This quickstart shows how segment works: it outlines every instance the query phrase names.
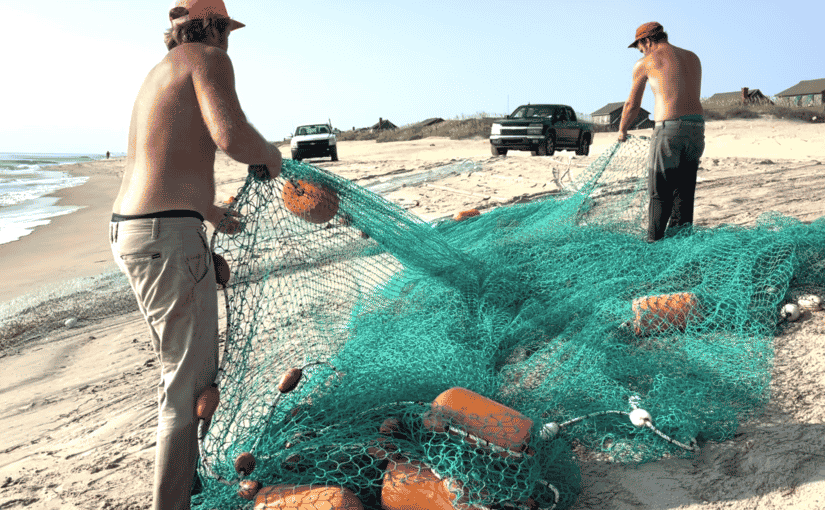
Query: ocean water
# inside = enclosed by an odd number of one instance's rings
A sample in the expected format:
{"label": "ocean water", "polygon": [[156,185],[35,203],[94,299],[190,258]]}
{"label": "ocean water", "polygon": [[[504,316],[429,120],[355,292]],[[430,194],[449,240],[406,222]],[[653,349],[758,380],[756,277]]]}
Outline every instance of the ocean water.
{"label": "ocean water", "polygon": [[89,177],[75,177],[53,168],[45,171],[45,167],[104,159],[106,155],[86,154],[38,154],[0,153],[0,244],[13,242],[30,233],[37,227],[48,224],[51,218],[75,212],[80,207],[56,205],[58,198],[45,196],[60,189],[81,185],[87,181]]}

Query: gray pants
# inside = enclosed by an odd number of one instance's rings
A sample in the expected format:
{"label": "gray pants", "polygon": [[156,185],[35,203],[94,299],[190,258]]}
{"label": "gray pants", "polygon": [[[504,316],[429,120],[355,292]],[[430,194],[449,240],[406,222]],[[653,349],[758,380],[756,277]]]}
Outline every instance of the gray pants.
{"label": "gray pants", "polygon": [[696,180],[700,157],[704,150],[704,121],[676,120],[657,122],[653,132],[648,162],[649,211],[648,234],[649,241],[655,241],[663,238],[668,227],[678,227],[693,223],[693,216]]}
{"label": "gray pants", "polygon": [[161,376],[157,389],[159,408],[153,499],[153,510],[185,510],[190,508],[190,493],[198,458],[196,404],[198,394],[214,382],[218,371],[218,312],[214,265],[202,222],[194,218],[153,218],[110,223],[110,241],[115,261],[122,272],[127,276],[150,330],[152,345],[161,366]]}

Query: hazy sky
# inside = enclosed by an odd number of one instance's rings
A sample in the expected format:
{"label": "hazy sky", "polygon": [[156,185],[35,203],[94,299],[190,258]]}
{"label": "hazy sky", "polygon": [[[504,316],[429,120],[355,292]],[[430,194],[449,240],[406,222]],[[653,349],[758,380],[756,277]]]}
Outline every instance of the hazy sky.
{"label": "hazy sky", "polygon": [[[641,53],[628,47],[639,24],[654,20],[662,23],[673,44],[695,51],[703,62],[703,96],[751,87],[771,96],[803,80],[825,78],[824,24],[825,2],[727,1],[571,0],[567,1],[421,0],[393,1],[341,0],[280,1],[274,0],[226,0],[230,15],[248,26],[231,34],[229,52],[234,64],[238,94],[247,117],[269,141],[286,138],[296,125],[330,119],[341,130],[372,125],[382,116],[400,126],[433,117],[452,118],[483,113],[504,115],[522,103],[565,103],[588,114],[611,102],[625,101],[629,92],[631,69]],[[147,72],[167,53],[161,37],[167,26],[171,0],[0,0],[4,22],[3,75],[0,81],[0,152],[124,152],[133,100]],[[648,86],[642,107],[653,112],[652,95]]]}

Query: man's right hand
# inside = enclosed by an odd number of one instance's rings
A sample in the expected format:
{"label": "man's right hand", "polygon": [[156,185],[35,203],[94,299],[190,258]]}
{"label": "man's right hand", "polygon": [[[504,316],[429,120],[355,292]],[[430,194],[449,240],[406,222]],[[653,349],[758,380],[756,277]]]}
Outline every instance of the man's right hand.
{"label": "man's right hand", "polygon": [[280,150],[276,147],[272,146],[271,151],[270,158],[264,163],[267,167],[270,175],[270,178],[273,179],[279,176],[281,172],[282,164],[282,156]]}

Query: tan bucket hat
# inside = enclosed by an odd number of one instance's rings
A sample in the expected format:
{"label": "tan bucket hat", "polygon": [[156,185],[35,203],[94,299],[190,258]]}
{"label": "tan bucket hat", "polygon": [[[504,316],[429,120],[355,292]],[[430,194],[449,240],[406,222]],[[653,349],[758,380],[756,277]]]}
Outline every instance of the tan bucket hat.
{"label": "tan bucket hat", "polygon": [[634,42],[627,47],[630,48],[635,48],[638,42],[642,39],[656,35],[664,31],[663,26],[659,23],[654,21],[643,24],[637,28]]}
{"label": "tan bucket hat", "polygon": [[174,18],[170,12],[170,20],[174,26],[193,20],[211,18],[225,18],[229,19],[229,26],[230,30],[235,30],[244,27],[244,24],[230,18],[223,0],[176,0],[173,8],[181,7],[188,10],[188,14]]}

